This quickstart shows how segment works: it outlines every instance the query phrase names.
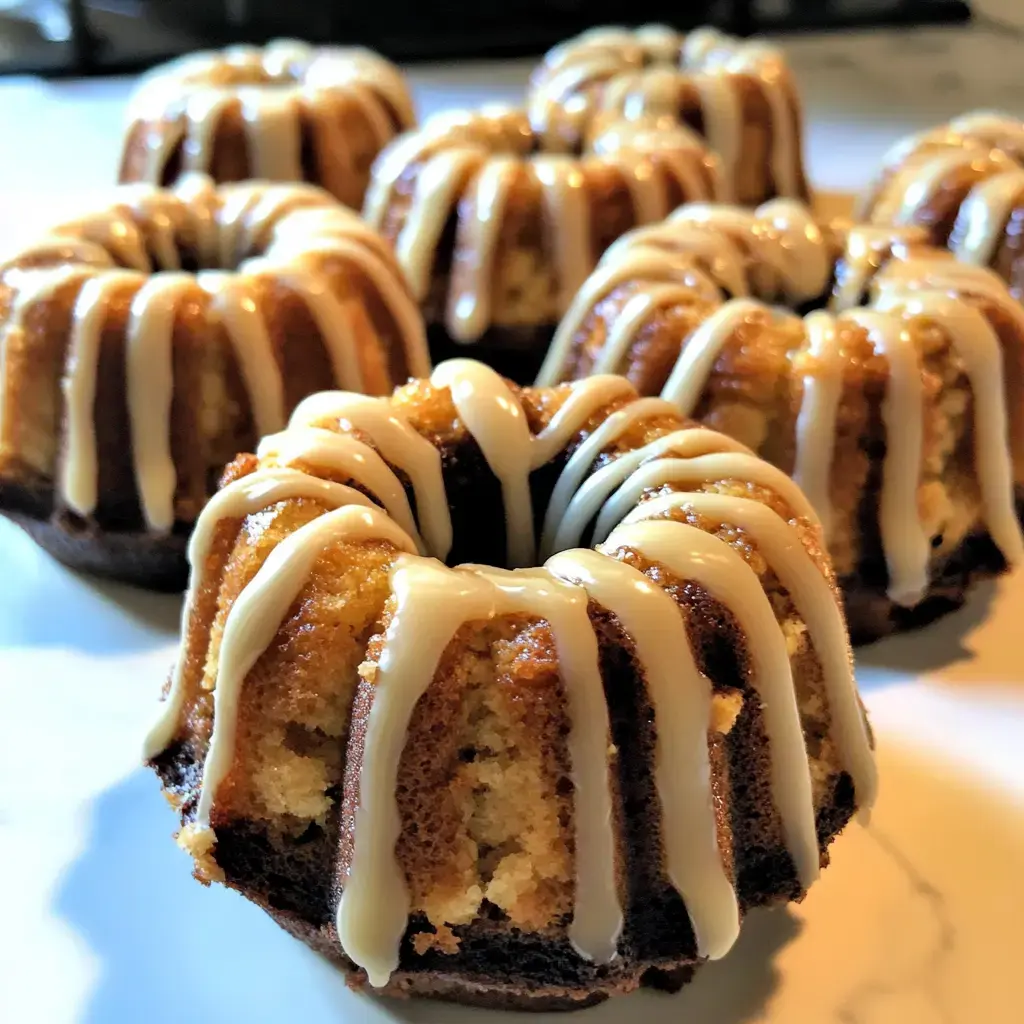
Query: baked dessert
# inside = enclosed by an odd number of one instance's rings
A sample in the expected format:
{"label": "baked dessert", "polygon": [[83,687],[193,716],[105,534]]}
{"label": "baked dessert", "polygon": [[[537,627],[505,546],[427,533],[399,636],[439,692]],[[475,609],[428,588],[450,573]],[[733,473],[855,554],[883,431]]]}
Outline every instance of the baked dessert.
{"label": "baked dessert", "polygon": [[808,197],[802,157],[802,112],[794,79],[780,51],[761,39],[741,40],[704,27],[683,35],[663,25],[649,25],[633,30],[617,27],[594,28],[553,48],[533,74],[528,96],[530,121],[547,150],[574,152],[593,132],[610,119],[624,118],[656,126],[683,124],[703,136],[722,163],[724,199],[751,206],[774,197]]}
{"label": "baked dessert", "polygon": [[719,193],[716,161],[696,135],[683,128],[655,133],[610,126],[582,156],[547,152],[523,112],[499,107],[445,113],[392,143],[377,161],[364,209],[365,218],[392,242],[427,321],[428,338],[435,362],[469,352],[522,383],[534,377],[558,320],[605,248],[628,228],[661,219],[683,200],[715,198]]}
{"label": "baked dessert", "polygon": [[702,960],[726,954],[749,907],[799,898],[828,859],[827,847],[857,807],[870,805],[876,787],[869,734],[858,698],[840,605],[813,511],[789,478],[723,435],[688,423],[664,400],[642,399],[623,378],[605,375],[550,389],[517,389],[481,363],[455,359],[383,400],[336,392],[307,398],[284,431],[233,463],[193,535],[183,649],[146,753],[181,817],[180,843],[194,856],[196,877],[234,887],[269,912],[283,927],[346,969],[354,986],[503,1007],[574,1008],[644,985],[677,988]]}
{"label": "baked dessert", "polygon": [[415,124],[414,108],[404,78],[396,67],[370,50],[355,48],[316,48],[294,40],[277,40],[264,47],[234,46],[222,51],[192,53],[155,69],[144,77],[131,100],[120,168],[120,181],[170,185],[184,173],[200,171],[220,182],[247,180],[306,181],[322,186],[345,204],[360,208],[374,158],[391,138]]}
{"label": "baked dessert", "polygon": [[388,246],[356,216],[315,186],[253,183],[216,187],[204,176],[188,175],[171,191],[138,184],[119,187],[112,205],[57,227],[0,264],[0,511],[23,526],[43,547],[70,566],[158,588],[182,589],[187,578],[184,541],[226,463],[262,435],[282,429],[292,408],[308,394],[334,385],[378,395],[429,369],[421,319]]}
{"label": "baked dessert", "polygon": [[643,394],[659,395],[687,414],[741,441],[798,480],[819,514],[844,596],[851,634],[857,643],[924,622],[960,603],[971,580],[1022,560],[1023,551],[1018,516],[1024,468],[1024,312],[994,272],[964,264],[928,244],[926,230],[852,224],[822,225],[798,202],[777,199],[752,211],[701,204],[683,207],[663,224],[629,234],[609,251],[562,323],[540,378],[542,385],[595,373],[624,372]]}
{"label": "baked dessert", "polygon": [[881,174],[861,201],[860,216],[871,223],[921,226],[934,244],[948,247],[962,262],[989,267],[1007,282],[1015,298],[1024,300],[1024,243],[1021,236],[1024,223],[1024,121],[1006,114],[974,112],[898,143],[885,157]]}

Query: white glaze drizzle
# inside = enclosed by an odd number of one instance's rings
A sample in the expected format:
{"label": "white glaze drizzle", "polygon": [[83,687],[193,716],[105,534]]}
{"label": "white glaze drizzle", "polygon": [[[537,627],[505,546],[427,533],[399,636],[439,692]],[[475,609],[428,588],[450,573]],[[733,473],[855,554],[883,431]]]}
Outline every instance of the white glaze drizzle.
{"label": "white glaze drizzle", "polygon": [[662,397],[676,405],[684,416],[692,416],[725,345],[739,327],[763,312],[764,308],[761,304],[748,300],[736,299],[722,305],[705,319],[686,341],[662,391]]}
{"label": "white glaze drizzle", "polygon": [[358,424],[359,429],[370,437],[384,459],[401,470],[411,481],[416,501],[417,516],[422,526],[423,536],[432,554],[441,559],[447,558],[452,542],[452,524],[445,497],[440,455],[435,446],[415,432],[405,418],[386,399],[342,392],[321,392],[306,399],[296,407],[289,422],[289,428],[309,427],[332,419],[344,427]]}
{"label": "white glaze drizzle", "polygon": [[120,270],[87,279],[76,299],[66,361],[66,371],[62,383],[66,420],[66,450],[60,469],[59,487],[61,496],[66,505],[81,516],[87,516],[95,510],[98,500],[98,479],[99,471],[94,416],[102,331],[108,302],[113,293],[141,284],[142,278],[137,272]]}
{"label": "white glaze drizzle", "polygon": [[[576,433],[600,410],[621,399],[636,399],[636,393],[632,385],[622,377],[614,375],[591,375],[585,385],[574,384],[569,395],[543,430],[533,438],[531,446],[531,469],[536,469],[550,462],[558,452],[565,448]],[[563,474],[570,472],[568,462]]]}
{"label": "white glaze drizzle", "polygon": [[318,271],[312,258],[279,260],[268,256],[248,261],[244,266],[246,272],[255,276],[267,276],[275,283],[283,285],[298,295],[309,312],[329,356],[335,382],[345,389],[362,390],[365,386],[361,356],[351,311],[338,295],[329,279]]}
{"label": "white glaze drizzle", "polygon": [[847,317],[866,329],[871,344],[887,359],[889,375],[881,412],[886,434],[886,454],[882,469],[882,484],[879,502],[879,523],[889,576],[888,595],[895,603],[913,606],[928,587],[929,542],[921,523],[917,502],[923,446],[924,393],[917,350],[903,320],[875,310],[859,309],[847,312]]}
{"label": "white glaze drizzle", "polygon": [[277,181],[302,181],[302,122],[315,125],[313,137],[321,151],[347,161],[355,174],[352,149],[346,137],[346,121],[331,115],[343,100],[357,107],[380,147],[393,135],[392,116],[397,117],[399,130],[411,128],[415,121],[410,95],[398,69],[367,49],[315,49],[302,43],[277,41],[242,55],[231,49],[218,53],[193,54],[155,69],[145,77],[129,104],[128,123],[145,128],[146,155],[138,178],[155,183],[163,181],[169,159],[181,141],[184,170],[211,172],[225,114],[236,111],[245,133],[249,178]]}
{"label": "white glaze drizzle", "polygon": [[440,152],[424,166],[417,178],[412,202],[404,224],[395,242],[396,254],[409,280],[415,296],[420,303],[426,299],[430,288],[430,278],[437,243],[459,194],[459,190],[465,178],[484,164],[485,152],[477,148],[463,148]]}
{"label": "white glaze drizzle", "polygon": [[832,266],[822,234],[808,209],[790,200],[775,200],[751,212],[737,207],[696,203],[684,205],[663,224],[624,235],[607,251],[595,273],[586,281],[557,330],[537,380],[539,385],[551,385],[564,377],[575,336],[596,304],[616,289],[632,281],[684,283],[686,292],[645,288],[628,313],[623,309],[612,326],[609,339],[597,357],[595,370],[607,372],[619,367],[641,327],[657,309],[673,304],[674,295],[716,298],[717,285],[740,297],[763,283],[768,292],[761,297],[772,298],[777,291],[791,302],[804,302],[822,295],[828,284]]}
{"label": "white glaze drizzle", "polygon": [[[432,679],[443,651],[462,624],[519,613],[545,620],[552,630],[566,695],[576,834],[576,902],[568,936],[581,956],[603,963],[615,956],[621,926],[608,761],[609,725],[588,602],[593,599],[616,615],[636,645],[662,737],[656,772],[666,838],[666,871],[685,899],[702,956],[724,956],[739,928],[736,899],[719,853],[708,781],[709,684],[694,664],[677,605],[642,574],[606,555],[621,545],[699,584],[733,612],[747,639],[754,687],[762,697],[776,807],[802,885],[814,880],[819,862],[808,767],[786,649],[775,616],[756,576],[725,542],[679,522],[630,522],[614,531],[603,551],[569,551],[555,555],[544,569],[500,570],[476,565],[450,569],[416,554],[413,537],[356,491],[315,479],[307,470],[269,466],[224,488],[201,515],[189,553],[195,572],[192,595],[204,586],[205,568],[217,526],[294,496],[312,498],[328,508],[352,497],[357,503],[320,516],[278,545],[232,607],[225,626],[214,695],[214,727],[195,824],[209,828],[217,788],[233,762],[235,718],[245,676],[269,645],[327,544],[359,537],[385,540],[404,552],[390,572],[395,605],[379,656],[361,769],[353,854],[336,920],[344,951],[380,986],[398,965],[398,949],[411,910],[408,888],[394,851],[400,828],[394,796],[398,767],[412,710]],[[618,458],[583,482],[578,474],[634,424],[667,416],[672,408],[661,400],[640,400],[622,378],[596,376],[575,385],[542,434],[530,436],[520,402],[492,370],[460,359],[440,366],[432,384],[450,388],[457,412],[499,478],[513,491],[609,404],[628,401],[594,430],[568,461],[554,490],[582,490],[602,475],[601,495],[660,462],[671,464],[665,480],[686,483],[679,465],[706,462],[689,476],[696,483],[733,475],[774,488],[798,512],[799,501],[770,467],[762,470],[741,445],[706,429],[679,430]],[[311,424],[330,422],[366,434],[412,481],[421,521],[427,501],[445,500],[436,456],[428,460],[423,440],[400,414],[381,401],[336,393],[310,398],[294,413],[296,441],[272,439],[262,454],[305,452],[296,462],[329,470],[329,459],[310,450]],[[703,511],[749,530],[791,589],[797,606],[821,598],[826,583],[792,528],[767,507],[723,495],[675,493],[639,506],[654,515],[670,500],[703,502]],[[815,606],[809,628],[826,677],[831,712],[840,724],[840,746],[857,781],[857,802],[867,807],[873,795],[866,729],[851,717],[856,701],[841,618],[830,592],[831,609]],[[173,740],[186,698],[182,654],[163,715],[147,741],[147,757],[154,757]],[[375,493],[388,490],[373,471],[345,460],[346,475]],[[335,434],[347,451],[358,451],[356,439]],[[524,450],[512,452],[509,437]]]}
{"label": "white glaze drizzle", "polygon": [[650,560],[662,564],[682,580],[696,579],[711,597],[730,609],[744,635],[750,666],[749,681],[761,699],[761,709],[770,749],[770,772],[773,801],[781,819],[785,841],[794,862],[801,885],[806,888],[818,877],[820,857],[816,831],[809,767],[791,668],[785,643],[769,601],[752,569],[732,548],[714,536],[679,523],[646,521],[618,527],[603,547],[607,552],[622,547],[634,549]]}
{"label": "white glaze drizzle", "polygon": [[550,224],[551,246],[559,278],[558,308],[563,311],[568,309],[573,297],[592,269],[594,261],[585,178],[582,171],[569,157],[554,155],[538,155],[532,163],[533,172],[541,185],[546,217]]}
{"label": "white glaze drizzle", "polygon": [[652,705],[656,710],[657,742],[654,769],[661,809],[666,872],[685,903],[696,935],[698,955],[718,959],[732,947],[738,935],[740,922],[738,902],[719,850],[715,816],[706,781],[711,774],[707,742],[712,693],[711,683],[697,667],[678,606],[661,588],[631,566],[594,551],[578,550],[556,554],[544,566],[555,575],[581,584],[594,601],[612,612],[635,645]]}
{"label": "white glaze drizzle", "polygon": [[940,287],[943,283],[940,266],[939,275],[922,277],[920,290],[913,290],[909,296],[893,285],[891,276],[884,274],[875,281],[879,296],[875,307],[882,311],[897,308],[910,317],[920,316],[939,323],[964,367],[974,399],[975,467],[984,506],[985,520],[993,539],[1008,562],[1015,566],[1024,561],[1024,541],[1015,511],[1012,457],[1008,445],[1008,417],[1000,341],[994,329],[977,306],[939,290],[929,291],[929,286]]}
{"label": "white glaze drizzle", "polygon": [[1024,122],[1007,114],[977,111],[959,117],[945,125],[899,140],[882,159],[883,170],[877,182],[861,199],[859,215],[877,224],[929,224],[921,217],[932,209],[949,176],[963,169],[972,178],[956,212],[956,221],[947,243],[959,260],[979,265],[989,265],[995,258],[1010,214],[1024,199],[1024,144]]}
{"label": "white glaze drizzle", "polygon": [[610,735],[596,640],[588,619],[586,590],[563,583],[540,569],[514,572],[471,566],[450,570],[433,561],[401,559],[391,579],[396,606],[385,635],[366,732],[351,867],[337,911],[338,935],[347,954],[367,970],[372,985],[382,986],[398,965],[398,947],[411,909],[407,885],[394,851],[401,827],[395,804],[398,766],[414,705],[431,682],[443,651],[462,624],[519,612],[547,619],[554,634],[571,730],[567,739],[574,791],[576,902],[568,937],[581,956],[604,964],[614,957],[622,920],[615,879],[615,854],[607,756]]}
{"label": "white glaze drizzle", "polygon": [[[172,337],[179,308],[188,303],[214,330],[222,330],[239,368],[258,435],[282,429],[286,418],[285,379],[268,330],[266,298],[261,295],[261,282],[290,285],[309,310],[340,385],[358,390],[364,383],[355,328],[356,299],[337,297],[333,275],[338,265],[355,268],[392,318],[410,372],[423,373],[429,366],[422,320],[382,240],[349,212],[337,207],[326,193],[310,186],[234,185],[214,189],[207,178],[187,175],[174,191],[139,185],[122,186],[111,208],[62,225],[15,254],[3,271],[5,281],[15,287],[14,314],[0,333],[0,356],[5,351],[7,332],[19,329],[24,315],[64,280],[89,277],[73,306],[64,380],[68,428],[67,450],[59,470],[58,491],[66,506],[88,517],[97,507],[98,467],[93,411],[101,336],[107,322],[108,296],[121,289],[130,295],[130,313],[125,333],[126,401],[131,429],[131,455],[141,510],[148,530],[163,534],[174,526],[177,475],[171,452]],[[244,261],[238,272],[204,270],[195,275],[181,273],[180,247],[193,248],[202,261],[233,260],[266,245],[266,255]],[[307,246],[292,217],[317,230]]]}
{"label": "white glaze drizzle", "polygon": [[437,367],[431,378],[432,385],[449,388],[459,417],[480,448],[485,460],[501,486],[505,512],[507,561],[513,568],[531,565],[534,555],[534,530],[529,478],[531,467],[531,438],[522,407],[500,376],[488,367],[470,360],[449,360]]}
{"label": "white glaze drizzle", "polygon": [[593,371],[599,373],[615,373],[627,361],[628,349],[639,334],[643,326],[653,314],[664,308],[679,304],[685,304],[692,294],[692,289],[684,283],[675,284],[655,285],[649,289],[631,296],[609,332],[608,338],[594,362]]}
{"label": "white glaze drizzle", "polygon": [[[5,321],[0,328],[0,378],[6,373],[8,350],[12,339],[22,339],[27,328],[26,317],[37,302],[46,301],[62,288],[75,284],[83,283],[96,273],[92,264],[59,264],[25,273],[15,273],[15,292]],[[0,385],[0,445],[6,446],[6,442],[11,441],[10,447],[15,450],[19,444],[10,436],[19,430],[21,417],[12,417],[13,422],[7,422],[6,387]]]}
{"label": "white glaze drizzle", "polygon": [[988,266],[993,259],[1011,213],[1024,199],[1024,169],[1014,169],[993,176],[980,182],[972,188],[960,206],[950,239],[950,248],[954,255],[962,261],[981,266]]}
{"label": "white glaze drizzle", "polygon": [[[996,274],[954,261],[926,247],[923,231],[856,225],[841,229],[843,274],[833,289],[828,312],[811,312],[801,325],[795,316],[763,304],[781,294],[793,303],[824,295],[832,273],[833,255],[809,211],[791,201],[775,201],[752,211],[695,204],[682,208],[664,224],[630,233],[609,249],[562,322],[537,381],[550,386],[571,373],[571,361],[596,307],[618,289],[628,289],[619,306],[602,312],[606,338],[593,359],[596,370],[621,370],[641,328],[657,314],[675,304],[695,308],[699,324],[685,340],[660,395],[689,417],[698,411],[719,357],[742,324],[757,321],[803,335],[815,368],[806,375],[797,419],[794,475],[820,516],[827,538],[834,523],[830,477],[847,354],[839,341],[844,328],[863,329],[890,364],[890,386],[882,409],[888,435],[880,511],[882,546],[890,574],[889,596],[898,603],[915,604],[928,584],[929,551],[917,505],[923,435],[922,369],[906,322],[923,313],[940,323],[967,369],[975,401],[976,462],[987,527],[1010,564],[1024,560],[1024,549],[1015,509],[1013,471],[1007,428],[1008,417],[998,338],[978,302],[996,307],[1024,332],[1024,316]],[[717,288],[727,281],[731,292],[757,296],[723,301]],[[707,310],[699,307],[711,290]]]}
{"label": "white glaze drizzle", "polygon": [[796,196],[801,193],[801,159],[796,122],[798,113],[781,53],[761,41],[743,41],[720,34],[699,29],[684,36],[660,25],[653,35],[646,26],[634,31],[586,32],[550,51],[532,81],[528,103],[534,129],[551,145],[572,145],[584,132],[597,113],[661,125],[665,118],[679,119],[682,91],[689,85],[697,90],[706,138],[722,162],[726,187],[734,193],[744,155],[744,134],[748,125],[740,97],[738,78],[755,80],[770,111],[768,129],[770,137],[769,168],[777,195]]}
{"label": "white glaze drizzle", "polygon": [[664,458],[641,464],[604,503],[594,525],[594,541],[601,542],[624,517],[626,511],[640,500],[644,493],[668,485],[696,486],[732,479],[774,490],[797,515],[817,525],[817,515],[797,486],[780,470],[750,453],[726,451],[681,458]]}
{"label": "white glaze drizzle", "polygon": [[738,527],[749,534],[785,588],[806,625],[811,642],[821,663],[833,734],[845,769],[853,780],[858,801],[869,809],[877,795],[877,771],[871,752],[865,717],[854,685],[853,668],[843,615],[829,582],[790,526],[767,507],[754,500],[704,492],[674,492],[641,502],[623,519],[623,526],[671,514],[676,509],[688,509],[720,523]]}
{"label": "white glaze drizzle", "polygon": [[[695,278],[692,262],[666,259],[663,252],[654,252],[642,246],[630,252],[620,261],[602,262],[579,291],[569,309],[559,324],[537,378],[538,386],[550,386],[560,381],[564,376],[576,334],[595,305],[632,279],[670,283],[684,283]],[[633,339],[626,331],[620,330],[616,336],[618,350],[626,352]],[[718,294],[712,283],[709,298]]]}
{"label": "white glaze drizzle", "polygon": [[808,354],[815,360],[814,372],[803,376],[803,394],[796,426],[796,449],[793,478],[819,514],[825,539],[830,537],[834,514],[830,493],[831,471],[837,418],[842,395],[844,360],[835,318],[827,312],[816,311],[805,318]]}
{"label": "white glaze drizzle", "polygon": [[169,427],[173,394],[173,330],[178,305],[194,287],[190,275],[165,273],[150,277],[134,295],[125,337],[126,391],[130,424],[132,458],[142,511],[149,531],[168,533],[174,525],[174,497],[177,480]]}
{"label": "white glaze drizzle", "polygon": [[731,76],[720,71],[716,73],[696,73],[691,80],[697,89],[706,126],[705,132],[709,145],[718,154],[723,166],[723,175],[734,195],[736,190],[736,178],[743,147],[744,123],[742,106],[735,82]]}
{"label": "white glaze drizzle", "polygon": [[[227,521],[238,520],[283,501],[305,498],[319,502],[329,509],[345,506],[375,508],[374,501],[354,488],[319,478],[289,467],[273,467],[260,469],[225,486],[212,497],[205,507],[189,540],[188,555],[191,572],[191,579],[182,614],[182,644],[187,645],[189,641],[187,630],[196,599],[206,583],[206,565],[217,528]],[[157,718],[144,743],[143,756],[148,760],[157,756],[173,742],[185,698],[184,681],[185,657],[181,656],[173,672],[170,690]]]}
{"label": "white glaze drizzle", "polygon": [[[387,226],[393,209],[402,213],[394,230],[395,251],[419,302],[430,296],[438,242],[451,215],[459,219],[444,322],[451,337],[462,344],[478,341],[499,314],[492,307],[508,195],[514,181],[532,179],[538,188],[541,216],[549,227],[544,234],[542,258],[550,263],[557,286],[553,302],[561,314],[597,259],[591,234],[590,164],[615,171],[632,196],[635,224],[667,215],[670,180],[687,200],[715,198],[719,191],[714,162],[697,136],[681,130],[656,139],[638,136],[602,150],[599,146],[581,160],[556,153],[531,153],[531,129],[524,114],[511,108],[484,108],[479,111],[451,111],[431,119],[418,131],[398,138],[381,153],[363,208],[367,221],[381,230]],[[411,197],[397,198],[399,182],[411,173],[415,176]]]}
{"label": "white glaze drizzle", "polygon": [[494,257],[497,250],[509,192],[519,170],[519,164],[512,157],[500,156],[485,162],[466,192],[466,199],[475,206],[475,216],[468,221],[470,237],[465,240],[466,246],[479,255],[475,262],[462,267],[462,278],[457,271],[454,279],[462,285],[453,284],[447,320],[450,334],[457,341],[468,342],[481,335],[491,320],[491,298],[493,291]]}
{"label": "white glaze drizzle", "polygon": [[553,489],[544,520],[542,550],[546,551],[553,542],[548,539],[553,537],[564,520],[573,498],[579,491],[598,456],[632,427],[641,422],[662,415],[672,416],[675,412],[671,405],[659,399],[648,399],[634,401],[608,416],[575,450],[568,460]]}
{"label": "white glaze drizzle", "polygon": [[253,419],[257,435],[262,436],[281,430],[286,422],[284,383],[266,324],[259,311],[255,281],[222,271],[205,271],[196,277],[199,287],[211,297],[210,309],[223,325],[251,401]]}
{"label": "white glaze drizzle", "polygon": [[234,757],[234,735],[238,704],[243,682],[280,627],[286,613],[307,583],[317,560],[331,544],[381,539],[401,551],[414,552],[415,544],[383,511],[347,504],[314,519],[283,540],[269,555],[253,579],[237,597],[225,621],[219,656],[216,686],[214,692],[214,727],[204,765],[203,783],[194,821],[199,828],[210,826],[214,795],[219,784],[230,770]]}
{"label": "white glaze drizzle", "polygon": [[283,466],[307,464],[325,470],[342,474],[344,478],[360,482],[383,506],[387,513],[414,541],[419,552],[425,552],[425,544],[419,536],[407,497],[397,477],[375,450],[351,436],[316,427],[293,427],[279,434],[262,439],[257,449],[257,455],[263,461]]}
{"label": "white glaze drizzle", "polygon": [[[643,468],[644,462],[653,467],[669,460],[674,463],[680,477],[684,475],[687,462],[696,460],[702,456],[717,453],[748,453],[744,446],[716,432],[696,428],[675,431],[627,454],[602,467],[585,479],[569,502],[564,514],[547,528],[542,540],[541,553],[547,555],[579,544],[587,526],[595,517],[609,519],[606,503],[640,472],[647,473]],[[718,463],[702,463],[707,475],[698,475],[695,483],[705,483],[715,479],[713,471]],[[671,460],[664,457],[671,453],[681,457]],[[617,502],[614,510],[620,509],[622,502]],[[626,513],[623,507],[618,518]],[[613,518],[612,525],[619,520]]]}

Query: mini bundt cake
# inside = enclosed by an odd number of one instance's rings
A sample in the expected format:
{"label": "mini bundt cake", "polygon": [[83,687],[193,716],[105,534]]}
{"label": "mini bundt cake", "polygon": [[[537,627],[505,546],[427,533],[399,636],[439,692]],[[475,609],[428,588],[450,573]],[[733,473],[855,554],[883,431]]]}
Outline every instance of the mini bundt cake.
{"label": "mini bundt cake", "polygon": [[960,261],[991,268],[1005,281],[1016,299],[1024,301],[1024,121],[1004,114],[975,112],[898,143],[884,159],[882,174],[861,201],[860,217],[878,225],[921,226],[934,244],[948,247]]}
{"label": "mini bundt cake", "polygon": [[389,145],[376,163],[363,215],[392,242],[427,320],[428,339],[435,362],[466,350],[523,383],[535,376],[559,318],[607,246],[630,227],[663,219],[679,202],[719,196],[717,162],[698,138],[684,128],[654,133],[609,128],[582,157],[546,152],[523,112],[490,106],[479,111],[458,111],[440,115]]}
{"label": "mini bundt cake", "polygon": [[189,175],[173,191],[138,185],[120,186],[112,205],[60,226],[0,264],[0,511],[22,525],[43,547],[71,566],[159,588],[182,588],[187,578],[185,539],[227,462],[261,436],[283,428],[290,410],[309,393],[335,386],[382,395],[411,376],[430,372],[422,321],[388,245],[356,216],[315,186],[250,183],[215,187],[205,176]]}
{"label": "mini bundt cake", "polygon": [[629,234],[608,252],[563,322],[539,379],[543,385],[600,372],[624,372],[643,394],[660,395],[683,413],[740,440],[795,478],[818,512],[845,598],[850,631],[857,643],[926,621],[961,602],[970,579],[1020,561],[1024,555],[1018,518],[1024,486],[1024,312],[993,272],[964,264],[928,244],[923,229],[819,224],[802,204],[778,199],[753,211],[699,204],[683,207],[663,224]]}
{"label": "mini bundt cake", "polygon": [[364,198],[373,159],[396,134],[415,125],[414,108],[400,70],[373,52],[355,48],[314,48],[298,41],[278,40],[264,47],[234,46],[223,51],[193,53],[147,73],[130,102],[119,180],[168,185],[190,170],[206,173],[219,182],[247,180],[305,181],[322,186],[342,202],[358,209]]}
{"label": "mini bundt cake", "polygon": [[455,359],[383,400],[335,391],[302,402],[287,429],[233,463],[193,534],[182,654],[145,753],[181,815],[180,843],[194,856],[196,877],[237,888],[286,928],[347,970],[355,987],[528,1009],[575,1008],[642,985],[677,988],[701,961],[726,954],[749,907],[799,899],[828,859],[827,845],[876,790],[870,736],[856,691],[840,604],[814,512],[793,481],[728,437],[687,422],[662,399],[640,399],[625,379],[607,375],[549,389],[517,389],[480,363]]}
{"label": "mini bundt cake", "polygon": [[532,76],[528,103],[532,129],[549,151],[573,151],[610,117],[658,125],[685,124],[705,138],[722,162],[724,198],[749,206],[776,197],[806,198],[809,193],[802,160],[802,111],[793,77],[780,51],[763,41],[734,39],[707,27],[683,35],[666,26],[650,25],[634,30],[615,27],[594,28],[553,48]]}

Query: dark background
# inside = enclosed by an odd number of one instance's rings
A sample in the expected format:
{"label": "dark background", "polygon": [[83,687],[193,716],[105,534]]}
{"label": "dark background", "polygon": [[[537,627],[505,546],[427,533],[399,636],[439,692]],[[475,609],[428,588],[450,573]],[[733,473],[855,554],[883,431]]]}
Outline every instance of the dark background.
{"label": "dark background", "polygon": [[672,3],[637,0],[451,0],[432,3],[421,0],[371,0],[365,2],[310,0],[22,0],[0,10],[0,72],[36,71],[46,74],[76,74],[136,70],[180,52],[240,40],[258,42],[284,35],[320,42],[353,42],[371,47],[398,61],[536,54],[590,25],[655,22],[667,22],[683,29],[708,23],[741,35],[759,32],[963,20],[970,16],[966,0],[676,0]]}

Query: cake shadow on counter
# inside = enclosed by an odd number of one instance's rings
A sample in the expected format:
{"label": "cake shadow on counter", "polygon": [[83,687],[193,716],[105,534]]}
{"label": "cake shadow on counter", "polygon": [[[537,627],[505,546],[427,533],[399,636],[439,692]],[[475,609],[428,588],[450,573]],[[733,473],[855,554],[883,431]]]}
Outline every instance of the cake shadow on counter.
{"label": "cake shadow on counter", "polygon": [[61,648],[87,655],[126,654],[149,651],[177,640],[183,596],[150,592],[129,585],[93,578],[68,569],[37,548],[19,527],[0,519],[0,549],[3,553],[3,575],[0,584],[0,647],[39,648]]}
{"label": "cake shadow on counter", "polygon": [[[980,581],[973,586],[962,605],[954,611],[932,621],[919,629],[890,636],[857,649],[858,668],[890,672],[922,673],[938,670],[969,661],[975,656],[967,641],[970,635],[989,618],[999,587],[999,579],[988,578]],[[858,683],[862,690],[872,690],[872,680],[861,670],[858,674]]]}
{"label": "cake shadow on counter", "polygon": [[[1024,849],[1021,814],[1006,802],[1004,792],[953,764],[907,747],[883,729],[880,755],[886,781],[869,830],[856,827],[836,851],[836,861],[819,889],[796,911],[751,913],[730,956],[705,968],[679,994],[641,993],[607,1002],[576,1015],[517,1015],[425,1001],[381,1000],[349,992],[340,973],[281,931],[257,909],[221,886],[205,890],[190,878],[188,858],[167,840],[175,818],[155,797],[156,780],[141,769],[120,780],[88,808],[76,860],[62,870],[48,909],[62,940],[53,950],[67,949],[69,937],[93,984],[75,1019],[78,1024],[120,1024],[145,1018],[151,1024],[178,1024],[184,1011],[195,1020],[247,1021],[252,1024],[297,1020],[309,1024],[486,1024],[579,1020],[593,1024],[623,1024],[641,1019],[647,1024],[748,1024],[760,1020],[857,1020],[875,1024],[911,1007],[908,1024],[937,1019],[937,1009],[950,1021],[975,1021],[979,1010],[1008,1006],[1015,981],[1009,966],[1020,950],[1010,886]],[[810,1019],[793,1009],[821,1011]],[[979,874],[976,867],[987,859],[990,870]],[[837,955],[821,959],[824,948],[835,949]],[[69,986],[83,974],[68,972]]]}
{"label": "cake shadow on counter", "polygon": [[[94,990],[78,1020],[82,1024],[107,1024],[138,1019],[139,1008],[145,1006],[148,1024],[177,1024],[182,1014],[182,975],[171,966],[182,950],[193,948],[198,955],[188,955],[188,997],[197,1020],[278,1021],[284,1016],[314,1024],[321,1021],[398,1022],[463,1022],[570,1019],[564,1014],[510,1014],[423,1000],[381,1000],[348,991],[341,973],[282,931],[258,909],[219,885],[206,890],[191,879],[188,858],[167,839],[175,820],[162,802],[154,799],[155,778],[139,770],[102,794],[93,806],[80,858],[66,870],[55,900],[55,912],[87,943],[98,965]],[[625,1020],[639,1010],[651,1024],[677,1022],[682,1014],[690,1024],[737,1024],[757,1018],[779,982],[775,955],[798,935],[801,925],[788,910],[752,912],[733,951],[722,961],[704,967],[679,994],[643,993],[601,1004],[575,1018],[595,1023]]]}

